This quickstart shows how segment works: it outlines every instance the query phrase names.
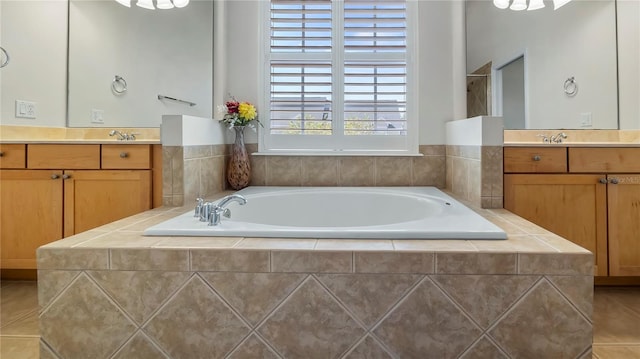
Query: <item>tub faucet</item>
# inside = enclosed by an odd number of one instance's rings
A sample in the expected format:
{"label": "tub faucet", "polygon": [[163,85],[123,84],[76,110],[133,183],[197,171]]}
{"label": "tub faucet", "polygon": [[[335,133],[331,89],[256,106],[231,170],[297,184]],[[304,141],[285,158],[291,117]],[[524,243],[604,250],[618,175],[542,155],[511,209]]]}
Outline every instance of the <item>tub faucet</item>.
{"label": "tub faucet", "polygon": [[237,194],[233,194],[223,198],[216,204],[214,204],[209,215],[209,226],[215,226],[219,224],[221,220],[221,215],[229,219],[231,215],[231,210],[225,207],[231,202],[237,202],[241,205],[248,203],[245,197],[241,195]]}

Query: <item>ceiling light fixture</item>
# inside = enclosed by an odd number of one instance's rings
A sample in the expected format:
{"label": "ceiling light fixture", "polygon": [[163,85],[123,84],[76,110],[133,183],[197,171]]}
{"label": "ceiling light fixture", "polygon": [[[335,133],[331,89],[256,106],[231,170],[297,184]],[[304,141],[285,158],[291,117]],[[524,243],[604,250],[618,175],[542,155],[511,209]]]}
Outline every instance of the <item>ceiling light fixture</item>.
{"label": "ceiling light fixture", "polygon": [[[155,7],[154,4],[154,0],[137,0],[136,5],[143,8],[153,10],[157,8],[160,9],[164,9],[181,8],[186,6],[189,4],[189,0],[155,0]],[[131,7],[131,0],[114,0],[122,5],[127,7]]]}
{"label": "ceiling light fixture", "polygon": [[[494,6],[500,9],[505,9],[509,8],[514,11],[531,10],[536,10],[541,9],[545,7],[543,0],[493,0]],[[556,10],[566,4],[572,0],[553,0],[554,10]]]}

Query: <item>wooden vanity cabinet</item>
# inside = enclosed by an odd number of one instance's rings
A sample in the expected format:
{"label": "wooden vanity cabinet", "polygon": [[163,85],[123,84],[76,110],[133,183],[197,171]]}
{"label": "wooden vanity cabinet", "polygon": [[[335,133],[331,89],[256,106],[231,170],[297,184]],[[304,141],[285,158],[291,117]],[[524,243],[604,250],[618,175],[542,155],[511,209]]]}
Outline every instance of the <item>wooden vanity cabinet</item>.
{"label": "wooden vanity cabinet", "polygon": [[152,208],[152,188],[151,145],[49,144],[26,144],[26,162],[22,160],[22,169],[0,169],[0,213],[1,227],[0,232],[1,257],[0,269],[36,269],[36,249],[40,246],[62,238],[91,229]]}
{"label": "wooden vanity cabinet", "polygon": [[513,153],[526,153],[532,162],[540,162],[538,151],[551,149],[544,147],[505,147],[504,201],[505,208],[593,252],[595,256],[595,276],[640,276],[640,148],[555,147],[551,150],[566,152],[566,157],[555,155],[555,162],[550,160],[539,170],[521,166],[513,166]]}

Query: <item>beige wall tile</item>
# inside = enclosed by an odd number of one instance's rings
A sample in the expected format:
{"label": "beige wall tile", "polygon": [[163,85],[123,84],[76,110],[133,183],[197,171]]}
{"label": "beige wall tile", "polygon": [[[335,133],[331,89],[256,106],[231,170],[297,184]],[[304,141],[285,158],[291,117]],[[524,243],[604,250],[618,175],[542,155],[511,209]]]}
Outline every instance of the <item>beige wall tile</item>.
{"label": "beige wall tile", "polygon": [[156,347],[142,331],[140,331],[120,349],[113,358],[114,359],[145,358],[163,358],[164,354]]}
{"label": "beige wall tile", "polygon": [[557,250],[544,242],[539,240],[532,236],[526,235],[509,235],[508,241],[510,245],[506,246],[503,240],[470,240],[474,247],[481,251],[494,252],[507,252],[511,253],[516,252],[528,252],[551,253],[557,253]]}
{"label": "beige wall tile", "polygon": [[434,275],[430,277],[468,313],[483,329],[487,329],[501,316],[524,294],[539,280],[541,276],[497,275]]}
{"label": "beige wall tile", "polygon": [[340,157],[338,160],[339,167],[338,168],[339,177],[338,186],[374,186],[375,182],[375,159],[372,157]]}
{"label": "beige wall tile", "polygon": [[[68,271],[46,270],[38,270],[38,283],[37,287],[38,293],[38,301],[41,310],[45,308],[51,301],[54,298],[64,290],[72,281],[75,277],[79,275],[80,271]],[[3,312],[2,319],[4,321],[6,317]]]}
{"label": "beige wall tile", "polygon": [[426,274],[434,272],[434,253],[378,252],[355,252],[354,257],[355,262],[354,264],[356,273],[419,273]]}
{"label": "beige wall tile", "polygon": [[252,171],[251,176],[250,185],[255,186],[266,186],[266,170],[267,156],[262,156],[250,155],[250,163]]}
{"label": "beige wall tile", "polygon": [[449,191],[453,192],[453,157],[449,156],[448,155],[445,159],[445,176],[446,174],[445,183],[446,187]]}
{"label": "beige wall tile", "polygon": [[128,319],[120,309],[89,279],[82,273],[57,299],[55,305],[51,306],[40,315],[40,326],[42,339],[53,349],[64,358],[102,358],[109,357],[136,331],[136,325]]}
{"label": "beige wall tile", "polygon": [[484,336],[463,354],[460,358],[461,359],[491,358],[496,359],[508,359],[508,357],[490,340],[485,336]]}
{"label": "beige wall tile", "polygon": [[337,358],[356,342],[366,331],[355,321],[347,313],[315,279],[309,278],[259,327],[258,332],[267,340],[286,358]]}
{"label": "beige wall tile", "polygon": [[230,248],[235,246],[243,238],[237,237],[183,237],[173,236],[171,237],[159,237],[160,241],[153,246],[157,248],[187,248],[191,249],[204,248]]}
{"label": "beige wall tile", "polygon": [[164,305],[144,327],[144,332],[174,358],[224,358],[251,330],[230,309],[204,282],[200,277],[194,276],[185,286]]}
{"label": "beige wall tile", "polygon": [[569,299],[572,304],[588,318],[592,318],[593,310],[594,288],[594,280],[593,276],[589,275],[587,276],[546,276],[549,281],[560,290],[561,293]]}
{"label": "beige wall tile", "polygon": [[191,159],[189,160],[184,160],[184,182],[183,193],[186,200],[193,199],[204,194],[200,193],[200,182],[201,174],[200,172],[201,168],[199,159]]}
{"label": "beige wall tile", "polygon": [[199,249],[197,250],[191,250],[191,270],[196,271],[217,271],[240,272],[269,272],[270,264],[269,251],[261,250],[217,250]]}
{"label": "beige wall tile", "polygon": [[126,249],[110,249],[110,270],[155,270],[178,271],[189,271],[189,250],[167,249],[134,249],[128,248]]}
{"label": "beige wall tile", "polygon": [[316,274],[317,279],[327,287],[340,301],[349,310],[370,329],[379,320],[421,279],[422,275],[400,274]]}
{"label": "beige wall tile", "polygon": [[436,253],[436,273],[441,274],[516,274],[516,255],[509,253]]}
{"label": "beige wall tile", "polygon": [[272,261],[271,266],[272,272],[316,273],[347,273],[352,272],[352,254],[349,252],[333,252],[311,251],[284,251],[274,250],[271,254]]}
{"label": "beige wall tile", "polygon": [[208,157],[212,157],[212,145],[198,145],[194,146],[183,146],[184,155],[183,157],[185,160],[190,159],[195,159]]}
{"label": "beige wall tile", "polygon": [[[544,279],[539,282],[528,292],[524,298],[518,301],[516,306],[509,311],[489,332],[499,345],[514,357],[535,357],[544,352],[544,357],[553,358],[576,358],[592,346],[592,325]],[[522,330],[522,323],[528,323],[526,330]],[[546,310],[540,310],[541,306]]]}
{"label": "beige wall tile", "polygon": [[87,274],[96,281],[96,283],[110,295],[122,309],[128,313],[138,324],[142,324],[174,293],[189,279],[192,273],[184,272],[154,271],[88,271]]}
{"label": "beige wall tile", "polygon": [[109,254],[107,249],[64,248],[44,248],[42,247],[37,250],[38,264],[38,269],[78,270],[87,269],[109,269]]}
{"label": "beige wall tile", "polygon": [[266,171],[266,185],[271,186],[301,186],[302,180],[301,160],[300,157],[294,156],[267,156]]}
{"label": "beige wall tile", "polygon": [[469,241],[463,240],[445,240],[441,239],[437,240],[409,240],[394,240],[393,243],[395,249],[399,251],[421,251],[425,252],[444,251],[454,251],[458,252],[460,251],[464,252],[469,251],[476,252],[477,250]]}
{"label": "beige wall tile", "polygon": [[390,359],[393,357],[371,336],[367,336],[364,340],[359,343],[354,349],[345,356],[345,358],[352,359]]}
{"label": "beige wall tile", "polygon": [[272,273],[237,273],[215,272],[200,272],[200,276],[208,283],[242,316],[253,326],[258,324],[301,284],[307,276],[306,274]]}
{"label": "beige wall tile", "polygon": [[435,358],[456,358],[482,334],[481,330],[437,288],[430,279],[425,279],[405,298],[398,305],[376,328],[373,332],[379,338],[394,352],[395,356],[403,358],[420,358],[428,356]]}
{"label": "beige wall tile", "polygon": [[593,268],[594,262],[592,254],[570,254],[564,253],[550,254],[519,253],[519,273],[524,274],[539,274],[562,275],[589,275],[593,274]]}
{"label": "beige wall tile", "polygon": [[468,179],[467,185],[468,191],[468,199],[475,205],[479,206],[480,202],[482,183],[482,176],[481,165],[480,161],[473,160],[468,162],[468,169],[469,171],[467,179]]}
{"label": "beige wall tile", "polygon": [[417,186],[435,186],[439,188],[446,188],[446,160],[445,156],[436,156],[428,155],[430,156],[416,157],[411,158],[413,170],[413,174],[412,185]]}
{"label": "beige wall tile", "polygon": [[411,186],[413,176],[412,169],[412,158],[408,157],[377,157],[375,160],[376,171],[375,169],[375,186]]}
{"label": "beige wall tile", "polygon": [[310,156],[310,157],[301,157],[302,173],[302,186],[338,186],[338,159],[335,157],[322,157]]}
{"label": "beige wall tile", "polygon": [[224,170],[224,159],[221,155],[216,157],[204,158],[200,160],[200,172],[201,176],[200,183],[200,189],[198,192],[204,195],[208,195],[222,191],[225,185]]}
{"label": "beige wall tile", "polygon": [[276,354],[257,336],[254,334],[251,335],[232,352],[230,356],[227,357],[230,359],[259,358],[266,359],[279,359],[280,357]]}
{"label": "beige wall tile", "polygon": [[452,179],[451,188],[453,193],[460,196],[464,199],[469,199],[469,190],[468,186],[469,180],[469,161],[459,157],[453,157],[452,160]]}
{"label": "beige wall tile", "polygon": [[419,152],[424,155],[427,156],[445,156],[446,154],[446,146],[444,145],[419,145]]}

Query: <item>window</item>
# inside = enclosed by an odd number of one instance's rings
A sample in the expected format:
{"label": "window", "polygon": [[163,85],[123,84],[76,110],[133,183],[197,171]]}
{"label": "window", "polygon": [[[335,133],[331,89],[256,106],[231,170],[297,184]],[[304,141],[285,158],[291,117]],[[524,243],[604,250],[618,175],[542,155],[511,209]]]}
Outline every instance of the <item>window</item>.
{"label": "window", "polygon": [[417,128],[413,109],[415,101],[411,97],[415,71],[412,66],[411,14],[416,12],[410,8],[415,1],[398,0],[271,0],[265,8],[269,26],[264,43],[266,83],[265,96],[262,103],[264,128],[261,132],[260,150],[267,152],[300,150],[317,151],[371,151],[417,153]]}

